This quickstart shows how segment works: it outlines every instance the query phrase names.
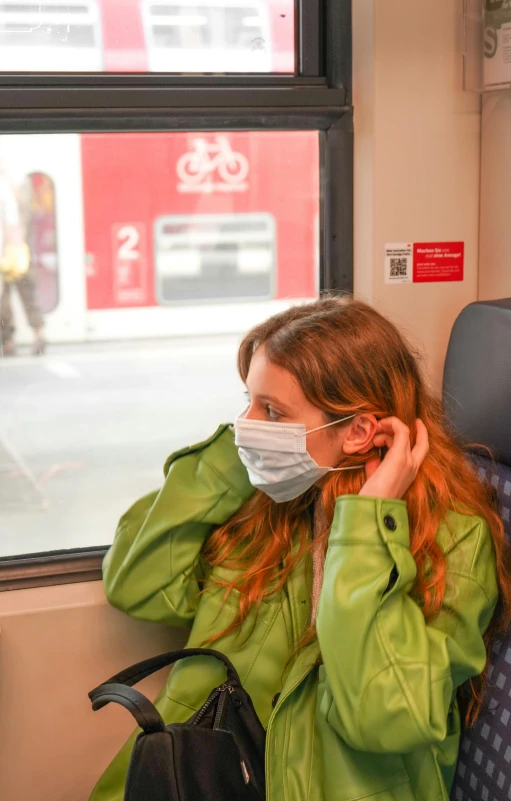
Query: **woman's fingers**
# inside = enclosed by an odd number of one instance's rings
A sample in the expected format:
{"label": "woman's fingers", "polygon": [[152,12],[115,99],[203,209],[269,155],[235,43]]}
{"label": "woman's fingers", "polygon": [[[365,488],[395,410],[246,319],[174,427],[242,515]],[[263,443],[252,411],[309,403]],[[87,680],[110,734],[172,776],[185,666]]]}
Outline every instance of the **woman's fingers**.
{"label": "woman's fingers", "polygon": [[373,439],[373,443],[375,447],[386,447],[390,450],[393,446],[395,455],[400,454],[412,459],[417,468],[422,464],[429,451],[429,441],[427,429],[423,422],[419,419],[416,420],[416,440],[413,449],[411,448],[410,437],[410,430],[402,421],[395,417],[389,417],[378,421],[378,426],[377,431]]}
{"label": "woman's fingers", "polygon": [[375,456],[371,456],[366,465],[367,480],[360,491],[360,495],[370,495],[383,498],[402,498],[416,478],[417,473],[429,450],[428,434],[425,426],[421,420],[416,420],[416,433],[413,450],[411,444],[410,430],[404,423],[395,417],[390,417],[379,420],[373,439],[373,445],[377,448],[385,446],[389,449],[382,460]]}
{"label": "woman's fingers", "polygon": [[379,425],[377,433],[381,432],[393,436],[397,445],[405,446],[409,442],[410,432],[408,427],[400,420],[396,417],[388,417],[379,421]]}
{"label": "woman's fingers", "polygon": [[373,443],[374,447],[379,448],[386,447],[390,449],[392,446],[394,440],[392,436],[386,434],[380,433],[382,434],[376,434],[373,439]]}
{"label": "woman's fingers", "polygon": [[389,450],[393,448],[396,455],[400,452],[404,454],[410,449],[409,434],[409,428],[396,417],[389,417],[378,421],[378,426],[373,441],[375,447],[387,447]]}
{"label": "woman's fingers", "polygon": [[414,447],[412,450],[412,456],[417,467],[420,467],[429,452],[429,439],[426,427],[420,419],[416,419],[416,442]]}

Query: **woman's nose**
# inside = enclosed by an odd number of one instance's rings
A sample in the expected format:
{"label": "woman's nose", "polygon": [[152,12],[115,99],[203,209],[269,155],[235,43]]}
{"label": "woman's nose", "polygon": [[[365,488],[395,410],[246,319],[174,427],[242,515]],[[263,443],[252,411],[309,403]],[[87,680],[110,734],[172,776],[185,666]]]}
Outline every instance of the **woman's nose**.
{"label": "woman's nose", "polygon": [[247,420],[267,420],[264,410],[260,407],[251,402],[243,414],[243,418]]}

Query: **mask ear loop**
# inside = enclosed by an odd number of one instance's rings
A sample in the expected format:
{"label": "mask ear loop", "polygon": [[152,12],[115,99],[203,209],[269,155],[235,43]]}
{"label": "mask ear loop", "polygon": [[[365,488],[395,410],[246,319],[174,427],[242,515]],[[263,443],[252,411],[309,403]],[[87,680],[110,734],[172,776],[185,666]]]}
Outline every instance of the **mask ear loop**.
{"label": "mask ear loop", "polygon": [[354,413],[346,417],[321,426],[315,428],[310,430],[306,430],[305,434],[313,433],[316,431],[341,423],[356,417],[358,413]]}
{"label": "mask ear loop", "polygon": [[331,471],[345,471],[350,470],[365,469],[365,465],[355,465],[353,466],[344,467],[338,468],[330,468]]}

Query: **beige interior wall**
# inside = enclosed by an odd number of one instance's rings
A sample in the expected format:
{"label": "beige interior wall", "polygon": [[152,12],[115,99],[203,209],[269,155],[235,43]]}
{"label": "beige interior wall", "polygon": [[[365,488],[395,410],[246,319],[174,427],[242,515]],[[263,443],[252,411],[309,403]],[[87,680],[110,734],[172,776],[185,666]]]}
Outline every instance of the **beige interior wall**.
{"label": "beige interior wall", "polygon": [[511,90],[488,93],[483,100],[482,127],[480,243],[479,294],[481,299],[493,299],[511,296],[511,149],[510,145],[511,125]]}
{"label": "beige interior wall", "polygon": [[[84,583],[0,593],[0,800],[5,801],[86,801],[97,778],[135,727],[132,716],[120,706],[111,704],[93,713],[87,693],[116,672],[142,659],[179,647],[183,640],[183,633],[160,625],[138,622],[107,605],[100,582]],[[150,697],[154,697],[164,680],[164,670],[136,686]]]}
{"label": "beige interior wall", "polygon": [[[430,0],[421,3],[404,0],[354,0],[355,216],[355,293],[401,324],[415,343],[421,346],[426,357],[428,372],[435,386],[439,388],[449,333],[459,310],[477,298],[480,143],[480,96],[462,91],[463,24],[462,0]],[[385,243],[423,241],[461,241],[465,241],[465,277],[463,282],[398,285],[384,284],[384,251]]]}

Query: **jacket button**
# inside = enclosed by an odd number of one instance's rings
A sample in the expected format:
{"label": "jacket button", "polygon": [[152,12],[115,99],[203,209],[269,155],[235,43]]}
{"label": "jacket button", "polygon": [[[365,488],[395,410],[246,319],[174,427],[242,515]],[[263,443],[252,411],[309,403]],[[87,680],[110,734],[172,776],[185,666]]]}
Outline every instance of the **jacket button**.
{"label": "jacket button", "polygon": [[277,704],[280,697],[280,693],[278,693],[274,695],[272,699],[272,706],[274,709]]}
{"label": "jacket button", "polygon": [[397,527],[397,524],[395,520],[392,516],[388,515],[386,516],[385,516],[383,521],[386,528],[390,530],[391,531],[395,531]]}

